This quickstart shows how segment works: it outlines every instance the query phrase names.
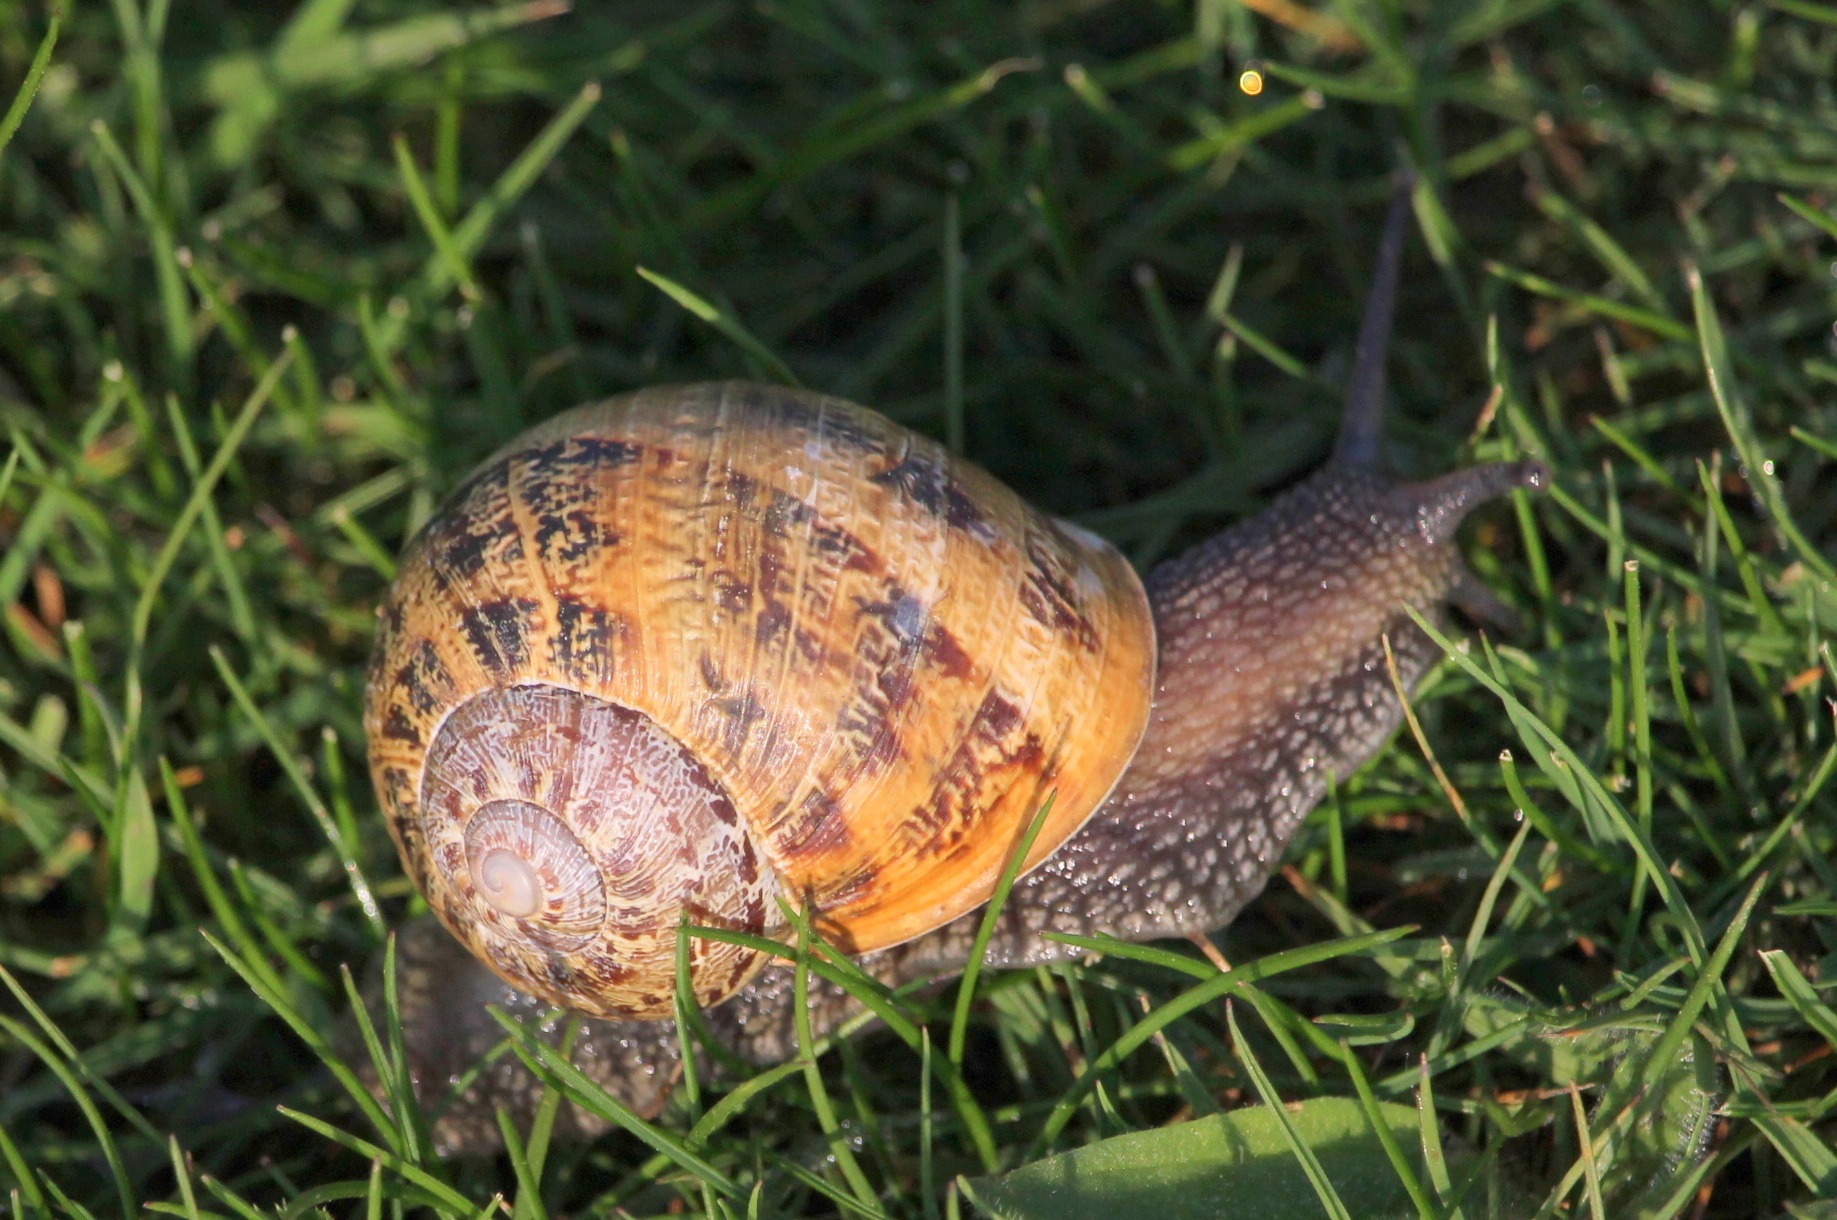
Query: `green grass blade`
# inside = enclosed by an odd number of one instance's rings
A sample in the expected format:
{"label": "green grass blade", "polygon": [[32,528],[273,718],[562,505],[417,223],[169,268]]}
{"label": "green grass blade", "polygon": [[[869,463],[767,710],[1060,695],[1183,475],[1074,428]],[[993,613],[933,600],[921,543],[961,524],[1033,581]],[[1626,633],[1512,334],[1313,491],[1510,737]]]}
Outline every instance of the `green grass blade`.
{"label": "green grass blade", "polygon": [[22,82],[4,116],[0,118],[0,153],[9,144],[37,94],[58,39],[62,24],[63,14],[61,8],[54,8],[50,15],[46,32],[39,44]]}
{"label": "green grass blade", "polygon": [[191,528],[202,512],[204,504],[211,495],[291,361],[291,352],[284,352],[270,367],[251,392],[209,463],[195,482],[190,495],[153,564],[133,612],[131,638],[137,648],[144,643],[159,590]]}
{"label": "green grass blade", "polygon": [[1691,328],[1667,316],[1597,295],[1566,288],[1544,277],[1493,260],[1484,264],[1489,273],[1538,295],[1572,303],[1592,313],[1626,322],[1664,338],[1676,340],[1688,340],[1694,336]]}
{"label": "green grass blade", "polygon": [[1708,380],[1722,422],[1743,462],[1745,476],[1765,505],[1770,519],[1805,564],[1826,581],[1837,580],[1837,571],[1818,549],[1805,538],[1796,523],[1770,459],[1760,447],[1747,405],[1735,381],[1724,334],[1700,272],[1694,267],[1686,271],[1696,318],[1697,332]]}
{"label": "green grass blade", "polygon": [[429,1195],[440,1212],[455,1219],[475,1215],[476,1206],[463,1195],[433,1174],[402,1159],[392,1152],[339,1129],[324,1121],[285,1106],[277,1107],[279,1113],[315,1133],[356,1153],[366,1159],[379,1162],[389,1171],[400,1176]]}
{"label": "green grass blade", "polygon": [[1319,94],[1304,92],[1298,96],[1176,147],[1166,154],[1166,164],[1177,172],[1187,172],[1239,151],[1261,139],[1301,120],[1323,107]]}
{"label": "green grass blade", "polygon": [[1350,1214],[1314,1152],[1303,1140],[1284,1104],[1256,1057],[1243,1038],[1235,1014],[1235,1006],[1227,1002],[1227,1021],[1239,1059],[1264,1105],[1278,1121],[1292,1153],[1303,1168],[1329,1220],[1351,1220]]}
{"label": "green grass blade", "polygon": [[802,384],[788,367],[733,316],[677,282],[639,265],[636,269],[639,276],[660,290],[700,320],[712,326],[739,346],[758,374],[787,385],[798,386]]}
{"label": "green grass blade", "polygon": [[1776,197],[1791,210],[1832,238],[1837,239],[1837,220],[1822,209],[1796,196],[1786,193],[1781,193]]}
{"label": "green grass blade", "polygon": [[286,774],[339,860],[349,885],[378,942],[382,941],[386,931],[377,899],[356,857],[353,845],[345,840],[336,821],[311,782],[294,751],[284,742],[258,707],[220,649],[214,646],[208,651],[221,680],[242,713],[254,727]]}
{"label": "green grass blade", "polygon": [[533,1070],[565,1091],[576,1104],[622,1127],[714,1189],[725,1199],[739,1199],[744,1193],[734,1181],[676,1137],[643,1120],[563,1058],[557,1050],[538,1039],[517,1022],[499,1011],[493,1014],[513,1040],[517,1053]]}
{"label": "green grass blade", "polygon": [[1019,835],[1009,853],[990,899],[985,907],[959,982],[947,1046],[947,1056],[953,1064],[961,1065],[971,1007],[989,943],[999,922],[1001,910],[1008,898],[1023,863],[1029,856],[1040,831],[1050,817],[1058,795],[1055,790],[1049,793]]}
{"label": "green grass blade", "polygon": [[846,1210],[854,1210],[865,1216],[876,1214],[875,1193],[839,1124],[815,1055],[815,1036],[811,1021],[809,997],[809,935],[807,924],[799,930],[794,974],[793,1009],[799,1057],[805,1064],[804,1079],[813,1110],[830,1152],[850,1190],[853,1199],[840,1201]]}
{"label": "green grass blade", "polygon": [[178,248],[170,220],[147,184],[133,167],[104,120],[96,119],[91,123],[91,131],[107,162],[126,187],[149,233],[165,323],[164,330],[173,371],[178,375],[188,371],[194,348],[192,314],[178,257]]}
{"label": "green grass blade", "polygon": [[1608,272],[1613,275],[1641,300],[1652,314],[1669,318],[1673,312],[1637,263],[1607,231],[1555,191],[1545,190],[1537,193],[1532,200],[1546,215],[1571,229]]}
{"label": "green grass blade", "polygon": [[1035,1159],[1060,1133],[1076,1111],[1078,1105],[1103,1075],[1175,1020],[1218,999],[1246,983],[1256,982],[1273,975],[1341,956],[1362,954],[1410,934],[1415,928],[1405,927],[1329,942],[1266,956],[1192,987],[1152,1011],[1089,1063],[1072,1088],[1059,1098],[1033,1142],[1026,1160]]}
{"label": "green grass blade", "polygon": [[479,301],[483,295],[469,265],[456,244],[416,164],[405,137],[398,133],[392,141],[397,169],[401,182],[414,210],[433,246],[447,278],[458,285],[462,293],[469,301]]}
{"label": "green grass blade", "polygon": [[377,1131],[393,1143],[399,1136],[395,1126],[356,1076],[333,1051],[325,1035],[300,1013],[281,990],[269,986],[261,971],[251,968],[240,956],[205,930],[200,933],[206,941],[261,999],[325,1065]]}
{"label": "green grass blade", "polygon": [[1544,757],[1559,759],[1563,767],[1545,767],[1546,773],[1561,787],[1568,784],[1578,805],[1586,801],[1591,807],[1606,815],[1624,840],[1630,843],[1685,934],[1694,960],[1701,961],[1706,952],[1698,922],[1670,873],[1661,863],[1654,846],[1565,741],[1525,707],[1503,684],[1450,642],[1434,625],[1412,611],[1411,616],[1457,665],[1504,703],[1526,744],[1539,756],[1540,766]]}
{"label": "green grass blade", "polygon": [[[20,1022],[0,1015],[0,1029],[50,1070],[62,1085],[66,1094],[77,1106],[87,1124],[111,1176],[124,1220],[134,1220],[138,1212],[134,1189],[117,1144],[100,1112],[70,1062],[35,1037]],[[22,995],[10,974],[0,969],[0,973],[17,996]],[[44,1184],[56,1191],[55,1183],[46,1177]]]}

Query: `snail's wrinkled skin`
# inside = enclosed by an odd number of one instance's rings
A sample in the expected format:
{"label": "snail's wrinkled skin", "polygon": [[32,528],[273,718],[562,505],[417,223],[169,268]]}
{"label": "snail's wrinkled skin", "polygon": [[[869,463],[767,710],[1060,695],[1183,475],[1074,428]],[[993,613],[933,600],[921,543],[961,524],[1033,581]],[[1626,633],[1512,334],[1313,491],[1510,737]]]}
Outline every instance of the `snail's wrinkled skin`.
{"label": "snail's wrinkled skin", "polygon": [[[995,967],[1068,959],[1079,951],[1042,938],[1048,932],[1142,940],[1212,931],[1227,924],[1261,890],[1299,825],[1335,776],[1343,779],[1373,755],[1401,722],[1402,710],[1384,649],[1387,640],[1405,690],[1417,683],[1437,654],[1410,612],[1435,620],[1472,585],[1455,545],[1454,530],[1471,508],[1510,489],[1539,486],[1544,473],[1532,463],[1474,467],[1425,484],[1398,484],[1381,473],[1378,456],[1385,339],[1394,298],[1405,208],[1395,203],[1358,348],[1347,417],[1332,463],[1250,518],[1156,569],[1145,580],[1157,651],[1152,706],[1134,760],[1087,822],[1044,862],[1019,880],[1001,914],[986,960]],[[482,1006],[533,1007],[431,925],[420,925],[403,940],[403,1020],[417,1082],[436,1108],[447,1086],[502,1035]],[[681,1066],[677,1033],[669,1021],[586,1020],[576,1043],[575,1062],[643,1114],[662,1106]],[[790,970],[771,964],[707,1015],[714,1034],[750,1062],[778,1062],[795,1051]],[[539,1091],[529,1075],[503,1061],[440,1113],[435,1139],[448,1153],[483,1151],[497,1145],[494,1106],[525,1114]],[[981,917],[980,907],[912,939],[860,956],[865,970],[891,986],[961,971]],[[819,1036],[856,1011],[845,995],[812,978],[812,1017]],[[594,1123],[578,1113],[569,1120],[585,1135]]]}

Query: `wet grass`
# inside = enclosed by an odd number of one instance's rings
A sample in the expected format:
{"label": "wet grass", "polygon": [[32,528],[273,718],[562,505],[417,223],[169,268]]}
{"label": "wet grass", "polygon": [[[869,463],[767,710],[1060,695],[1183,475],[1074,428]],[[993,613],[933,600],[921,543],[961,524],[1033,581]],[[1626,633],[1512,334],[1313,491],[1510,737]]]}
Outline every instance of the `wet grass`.
{"label": "wet grass", "polygon": [[[0,1155],[19,1217],[481,1213],[499,1193],[516,1218],[689,1212],[938,1216],[961,1206],[954,1178],[1268,1097],[1356,1097],[1413,1108],[1420,1131],[1395,1153],[1419,1216],[1827,1216],[1836,1205],[1837,967],[1832,628],[1837,624],[1837,219],[1837,8],[1826,4],[1342,2],[1316,12],[1219,0],[893,5],[870,0],[449,8],[391,0],[272,6],[118,0],[47,15],[15,3],[0,26],[0,74],[21,96],[0,131],[0,413],[10,437],[0,481],[0,957],[13,993],[0,1018]],[[362,967],[415,907],[367,791],[358,706],[373,609],[401,544],[473,462],[522,427],[576,401],[646,383],[737,375],[791,381],[865,402],[955,445],[1039,502],[1109,535],[1143,567],[1255,506],[1325,456],[1390,169],[1404,155],[1422,171],[1394,371],[1393,462],[1422,476],[1471,460],[1536,455],[1556,471],[1552,494],[1497,505],[1470,528],[1469,558],[1524,626],[1454,653],[1417,696],[1418,722],[1312,817],[1269,892],[1220,938],[1234,964],[1353,936],[1363,945],[1233,993],[1186,945],[980,980],[961,1068],[986,1138],[920,1066],[951,1026],[952,993],[935,998],[918,1052],[883,1029],[765,1082],[705,1138],[686,1097],[658,1120],[668,1156],[630,1135],[442,1164],[399,1117],[365,1113],[311,1046],[348,1007],[340,966]]]}

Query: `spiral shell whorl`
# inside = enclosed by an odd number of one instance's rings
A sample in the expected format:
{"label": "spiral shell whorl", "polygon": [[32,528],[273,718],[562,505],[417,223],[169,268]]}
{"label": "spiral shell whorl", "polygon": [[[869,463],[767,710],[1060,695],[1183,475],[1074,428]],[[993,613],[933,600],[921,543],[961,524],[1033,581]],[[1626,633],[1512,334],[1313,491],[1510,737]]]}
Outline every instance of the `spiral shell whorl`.
{"label": "spiral shell whorl", "polygon": [[[761,933],[775,913],[776,879],[721,787],[681,744],[639,711],[561,687],[535,684],[488,690],[458,706],[444,721],[431,744],[423,777],[420,826],[432,862],[430,900],[441,920],[511,984],[555,1002],[601,1015],[668,1015],[673,988],[676,929],[683,919]],[[742,984],[759,965],[756,954],[732,945],[698,939],[690,942],[698,999],[714,1003]]]}
{"label": "spiral shell whorl", "polygon": [[589,854],[561,819],[540,806],[516,799],[495,799],[481,808],[466,822],[465,837],[470,878],[482,898],[504,915],[528,921],[533,935],[556,938],[557,947],[566,947],[597,930],[605,916],[604,890]]}

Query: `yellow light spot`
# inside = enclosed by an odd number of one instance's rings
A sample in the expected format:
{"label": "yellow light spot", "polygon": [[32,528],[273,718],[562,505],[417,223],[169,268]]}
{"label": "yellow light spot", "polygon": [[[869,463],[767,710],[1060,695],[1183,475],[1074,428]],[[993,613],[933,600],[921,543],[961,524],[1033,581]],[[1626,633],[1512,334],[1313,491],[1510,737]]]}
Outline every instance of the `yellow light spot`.
{"label": "yellow light spot", "polygon": [[1264,85],[1263,75],[1255,69],[1247,69],[1241,73],[1238,83],[1241,89],[1246,95],[1257,96],[1263,91]]}

